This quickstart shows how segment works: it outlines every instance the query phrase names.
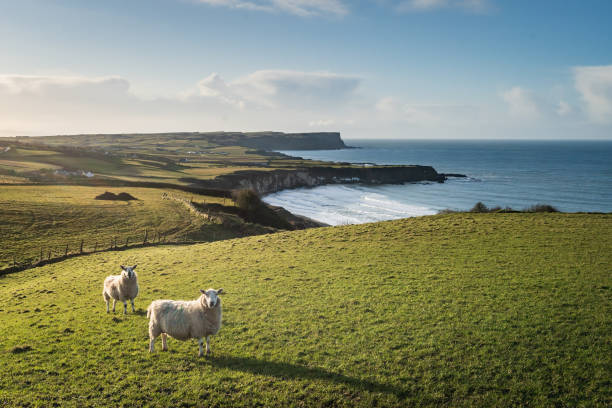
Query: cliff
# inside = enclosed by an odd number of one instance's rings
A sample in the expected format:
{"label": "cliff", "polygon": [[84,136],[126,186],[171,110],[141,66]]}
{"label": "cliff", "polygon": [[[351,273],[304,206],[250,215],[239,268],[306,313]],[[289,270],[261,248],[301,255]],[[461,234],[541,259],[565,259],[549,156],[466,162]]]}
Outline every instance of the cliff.
{"label": "cliff", "polygon": [[262,195],[273,193],[281,190],[302,187],[311,187],[329,184],[399,184],[407,182],[417,182],[421,181],[442,182],[446,179],[445,175],[437,173],[431,166],[386,166],[364,167],[336,167],[326,166],[302,168],[293,170],[247,171],[240,171],[230,174],[219,176],[213,180],[183,179],[186,181],[205,188],[224,190],[251,189]]}
{"label": "cliff", "polygon": [[206,134],[206,137],[212,142],[221,145],[236,145],[263,150],[325,150],[342,149],[347,147],[342,140],[339,132],[301,133],[261,132],[256,133],[226,133]]}

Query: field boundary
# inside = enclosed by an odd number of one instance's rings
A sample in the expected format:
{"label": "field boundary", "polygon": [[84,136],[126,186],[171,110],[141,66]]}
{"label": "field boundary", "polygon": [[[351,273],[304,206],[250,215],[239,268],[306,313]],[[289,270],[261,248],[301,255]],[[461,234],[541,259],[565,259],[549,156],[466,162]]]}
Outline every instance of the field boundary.
{"label": "field boundary", "polygon": [[154,247],[168,245],[174,246],[179,245],[192,245],[210,242],[215,242],[213,241],[161,241],[159,242],[150,242],[112,247],[91,251],[74,252],[52,258],[44,259],[31,263],[15,263],[11,267],[0,269],[0,276],[6,275],[30,269],[60,262],[72,258],[106,252],[116,252],[147,247]]}

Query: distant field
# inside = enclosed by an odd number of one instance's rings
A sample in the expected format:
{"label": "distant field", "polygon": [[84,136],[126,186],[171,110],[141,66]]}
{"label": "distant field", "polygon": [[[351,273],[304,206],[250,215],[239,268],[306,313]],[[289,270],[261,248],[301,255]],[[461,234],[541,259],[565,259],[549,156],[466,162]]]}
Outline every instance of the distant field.
{"label": "distant field", "polygon": [[[231,231],[225,231],[219,226],[205,222],[202,218],[193,216],[184,205],[175,201],[162,199],[162,195],[166,190],[139,188],[122,188],[67,186],[0,186],[0,268],[9,266],[15,255],[17,262],[38,259],[42,247],[45,259],[51,250],[53,257],[64,253],[67,243],[71,252],[77,251],[83,239],[86,252],[92,250],[97,242],[98,249],[110,247],[111,240],[116,238],[119,245],[124,245],[127,238],[131,243],[142,242],[147,229],[149,242],[159,233],[169,241],[178,240],[208,240],[233,237]],[[125,191],[136,197],[138,201],[102,201],[93,198],[106,191],[117,193]],[[222,198],[171,191],[171,194],[200,202],[224,203]],[[225,203],[231,205],[231,199]]]}
{"label": "distant field", "polygon": [[[388,406],[456,407],[461,406],[580,406],[609,407],[612,403],[612,215],[541,214],[450,214],[363,225],[315,229],[180,247],[159,247],[96,254],[0,277],[0,316],[4,333],[0,345],[0,404],[43,406]],[[145,308],[153,298],[195,299],[199,288],[222,287],[228,292],[223,298],[225,325],[212,341],[214,358],[197,359],[197,343],[169,340],[170,352],[149,355]],[[136,315],[106,315],[100,291],[103,278],[124,263],[137,263],[141,288]]]}

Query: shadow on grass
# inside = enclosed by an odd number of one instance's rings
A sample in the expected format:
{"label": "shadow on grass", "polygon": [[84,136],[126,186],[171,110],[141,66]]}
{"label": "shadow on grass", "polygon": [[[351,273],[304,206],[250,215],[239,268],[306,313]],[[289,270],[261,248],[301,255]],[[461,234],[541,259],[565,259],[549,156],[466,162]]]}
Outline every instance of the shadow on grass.
{"label": "shadow on grass", "polygon": [[218,356],[209,360],[212,365],[217,367],[240,371],[253,374],[271,376],[286,380],[319,380],[326,381],[338,384],[343,384],[352,388],[381,393],[392,394],[401,399],[405,398],[408,394],[407,391],[395,386],[390,385],[347,376],[331,372],[320,368],[303,366],[294,364],[278,362],[273,362],[246,357]]}

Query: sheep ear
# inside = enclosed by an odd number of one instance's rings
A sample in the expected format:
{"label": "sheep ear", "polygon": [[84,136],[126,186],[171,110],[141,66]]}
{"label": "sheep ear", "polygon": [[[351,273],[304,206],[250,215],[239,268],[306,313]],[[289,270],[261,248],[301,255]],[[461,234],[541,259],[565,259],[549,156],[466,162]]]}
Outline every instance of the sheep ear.
{"label": "sheep ear", "polygon": [[218,295],[223,293],[223,288],[221,288],[217,290],[217,293]]}
{"label": "sheep ear", "polygon": [[120,265],[120,266],[122,270],[126,270],[126,267],[124,265]]}
{"label": "sheep ear", "polygon": [[202,294],[206,294],[206,291],[201,289],[200,290],[200,291]]}
{"label": "sheep ear", "polygon": [[131,267],[133,269],[135,269],[137,266],[137,264],[136,264]]}

